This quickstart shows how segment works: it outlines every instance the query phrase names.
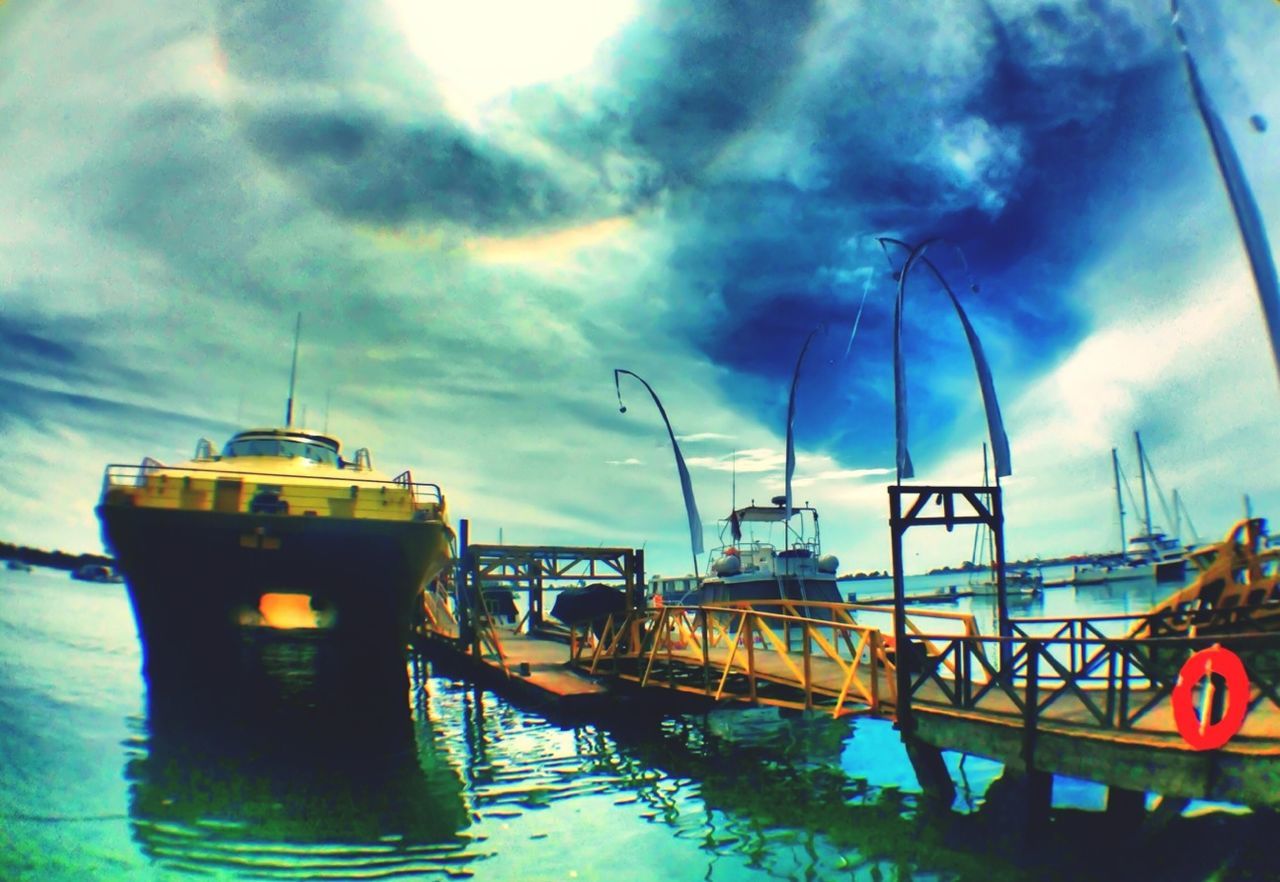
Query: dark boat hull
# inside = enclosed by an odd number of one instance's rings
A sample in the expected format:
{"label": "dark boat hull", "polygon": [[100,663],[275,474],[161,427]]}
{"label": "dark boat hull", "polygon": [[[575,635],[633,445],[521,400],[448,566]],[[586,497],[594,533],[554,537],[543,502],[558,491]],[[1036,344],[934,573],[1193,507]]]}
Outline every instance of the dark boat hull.
{"label": "dark boat hull", "polygon": [[442,522],[284,516],[103,505],[98,508],[105,543],[112,550],[128,590],[143,647],[144,668],[149,678],[214,674],[234,666],[247,632],[267,631],[255,622],[260,600],[266,593],[305,594],[331,625],[326,638],[348,646],[358,656],[402,653],[419,608],[421,587],[449,563],[451,533]]}
{"label": "dark boat hull", "polygon": [[[780,578],[767,578],[723,579],[712,577],[704,580],[697,594],[699,606],[734,601],[774,600],[829,602],[840,603],[843,599],[835,579],[798,578],[791,575]],[[819,617],[830,618],[824,610]],[[805,610],[796,610],[803,615]]]}

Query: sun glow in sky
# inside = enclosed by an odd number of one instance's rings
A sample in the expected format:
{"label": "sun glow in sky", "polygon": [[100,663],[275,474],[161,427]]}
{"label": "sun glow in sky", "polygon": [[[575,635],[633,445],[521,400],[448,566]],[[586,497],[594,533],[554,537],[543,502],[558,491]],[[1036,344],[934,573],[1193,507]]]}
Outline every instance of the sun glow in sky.
{"label": "sun glow in sky", "polygon": [[545,0],[525,3],[506,0],[475,0],[469,3],[446,0],[387,0],[412,50],[434,75],[451,108],[460,113],[477,114],[492,100],[515,89],[558,80],[591,68],[602,45],[636,15],[638,0]]}

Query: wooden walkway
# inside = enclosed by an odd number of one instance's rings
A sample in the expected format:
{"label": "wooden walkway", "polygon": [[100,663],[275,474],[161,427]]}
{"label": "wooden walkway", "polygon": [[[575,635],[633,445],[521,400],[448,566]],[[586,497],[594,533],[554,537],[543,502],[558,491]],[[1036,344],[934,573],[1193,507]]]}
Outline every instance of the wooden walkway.
{"label": "wooden walkway", "polygon": [[[472,599],[460,614],[445,591],[429,595],[416,643],[434,657],[547,705],[613,713],[632,705],[619,699],[639,695],[649,706],[673,712],[728,704],[767,705],[841,715],[870,715],[895,721],[923,783],[947,776],[939,751],[950,750],[990,757],[1032,775],[1061,774],[1094,780],[1129,794],[1123,802],[1140,805],[1143,791],[1280,809],[1280,637],[1253,632],[1217,640],[1240,657],[1247,674],[1247,709],[1239,729],[1216,750],[1194,750],[1176,722],[1172,696],[1182,664],[1192,653],[1216,643],[1212,637],[1131,637],[1143,616],[1010,620],[1004,637],[982,635],[972,614],[922,607],[904,608],[901,653],[890,633],[860,621],[895,621],[892,608],[840,603],[753,601],[702,607],[635,608],[638,564],[617,549],[515,549],[480,547],[472,561]],[[621,611],[591,624],[549,633],[531,613],[518,623],[499,624],[486,605],[485,566],[499,579],[519,563],[532,595],[545,578],[575,578],[574,566],[600,573],[603,559],[627,588],[628,603]],[[930,775],[916,759],[933,750]],[[1202,689],[1195,701],[1216,720]]]}
{"label": "wooden walkway", "polygon": [[710,698],[848,714],[871,714],[903,723],[909,708],[911,737],[936,748],[988,756],[1011,766],[1097,780],[1117,788],[1280,808],[1280,637],[1257,635],[1221,640],[1240,655],[1249,671],[1249,709],[1238,732],[1218,750],[1195,751],[1178,730],[1171,695],[1182,659],[1214,642],[1210,639],[1141,640],[1104,636],[1098,626],[1128,624],[1125,617],[1015,621],[1015,637],[1003,640],[1009,655],[1008,674],[998,670],[1002,639],[980,635],[970,615],[922,609],[908,609],[910,703],[899,701],[897,657],[884,633],[857,624],[858,605],[809,605],[804,611],[775,600],[704,609],[668,608],[652,614],[651,638],[638,653],[596,652],[589,668],[611,667],[616,677],[649,689],[673,689]]}

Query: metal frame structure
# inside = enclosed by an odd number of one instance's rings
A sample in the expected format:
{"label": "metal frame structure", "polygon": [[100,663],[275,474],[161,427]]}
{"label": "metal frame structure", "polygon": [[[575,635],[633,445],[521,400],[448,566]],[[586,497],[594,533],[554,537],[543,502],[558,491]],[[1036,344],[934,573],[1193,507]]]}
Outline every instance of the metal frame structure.
{"label": "metal frame structure", "polygon": [[463,519],[460,523],[460,545],[455,583],[455,607],[458,612],[461,639],[479,656],[486,641],[502,660],[501,644],[485,594],[487,589],[499,586],[527,594],[526,614],[521,623],[528,633],[546,630],[544,596],[547,584],[584,581],[622,584],[628,610],[644,608],[644,550],[625,548],[469,544],[469,521]]}
{"label": "metal frame structure", "polygon": [[[1002,496],[1000,486],[889,486],[891,543],[894,591],[894,643],[896,652],[909,652],[906,610],[905,577],[903,567],[903,536],[913,526],[943,526],[950,532],[956,525],[984,525],[992,531],[994,550],[994,566],[997,591],[997,625],[999,637],[1011,637],[1006,591]],[[911,688],[909,666],[899,664],[896,671],[897,693],[901,698],[896,709],[899,728],[909,734],[912,726],[910,706]],[[1000,643],[1000,671],[1009,670],[1011,663],[1011,644],[1003,639]],[[924,509],[932,501],[942,508],[942,515],[927,514]],[[957,510],[957,501],[967,504],[967,509]]]}

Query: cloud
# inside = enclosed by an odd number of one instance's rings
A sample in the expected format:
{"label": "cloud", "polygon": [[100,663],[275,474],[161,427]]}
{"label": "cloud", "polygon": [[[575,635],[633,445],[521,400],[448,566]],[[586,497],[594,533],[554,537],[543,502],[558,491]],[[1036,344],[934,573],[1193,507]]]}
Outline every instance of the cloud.
{"label": "cloud", "polygon": [[[433,63],[395,6],[358,0],[326,0],[295,11],[270,2],[220,2],[157,11],[115,1],[82,10],[7,4],[0,45],[19,75],[0,80],[0,154],[8,183],[0,192],[0,378],[13,403],[2,419],[7,448],[29,460],[5,488],[22,505],[0,512],[0,536],[92,550],[98,536],[91,509],[105,458],[185,457],[196,437],[281,419],[294,315],[304,312],[299,404],[355,446],[372,446],[376,463],[439,481],[475,530],[533,542],[644,544],[652,562],[686,559],[687,525],[661,419],[639,403],[618,415],[611,370],[635,369],[661,394],[705,504],[733,498],[770,498],[780,486],[788,384],[802,340],[818,326],[798,387],[796,487],[811,487],[830,546],[866,569],[885,566],[883,466],[892,459],[891,335],[894,283],[875,236],[945,236],[963,248],[938,258],[957,285],[990,357],[1014,442],[1016,538],[1030,549],[1084,542],[1105,496],[1107,449],[1139,422],[1161,464],[1174,462],[1194,500],[1243,455],[1238,481],[1265,503],[1271,483],[1254,468],[1269,409],[1242,361],[1250,313],[1203,268],[1234,277],[1222,257],[1238,250],[1160,7],[1042,0],[958,0],[918,8],[896,4],[643,4],[604,11],[554,74],[508,71],[505,92]],[[940,291],[913,279],[905,314],[913,453],[923,471],[974,478],[980,464],[981,415],[965,344]],[[1246,128],[1250,113],[1280,118],[1266,60],[1278,39],[1269,7],[1196,8],[1193,41],[1225,113],[1249,132],[1238,145],[1265,207],[1277,188],[1271,135]],[[68,456],[76,462],[50,491],[39,471]],[[439,21],[437,40],[465,42],[465,24]],[[868,282],[862,325],[846,359],[850,325]]]}

